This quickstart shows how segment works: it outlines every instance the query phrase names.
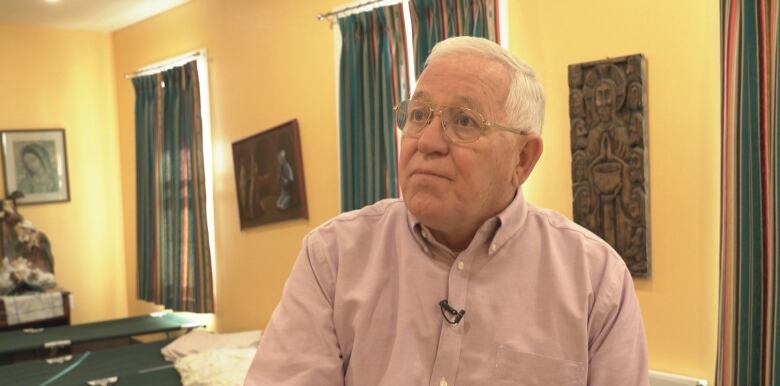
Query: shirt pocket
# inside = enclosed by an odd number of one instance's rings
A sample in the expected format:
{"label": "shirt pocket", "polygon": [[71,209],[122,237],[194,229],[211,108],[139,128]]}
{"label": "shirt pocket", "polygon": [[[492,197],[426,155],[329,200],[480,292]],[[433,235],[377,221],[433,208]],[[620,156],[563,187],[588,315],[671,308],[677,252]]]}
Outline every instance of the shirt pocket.
{"label": "shirt pocket", "polygon": [[504,347],[497,348],[496,361],[491,385],[500,386],[576,386],[586,385],[586,369],[583,363],[524,352],[517,351]]}

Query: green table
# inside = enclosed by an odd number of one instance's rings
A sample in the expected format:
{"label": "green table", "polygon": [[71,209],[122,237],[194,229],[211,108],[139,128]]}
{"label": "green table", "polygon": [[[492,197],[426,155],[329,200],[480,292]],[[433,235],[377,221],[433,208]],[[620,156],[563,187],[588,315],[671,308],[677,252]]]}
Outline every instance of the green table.
{"label": "green table", "polygon": [[181,386],[181,379],[179,373],[172,367],[168,367],[163,369],[156,369],[136,374],[129,375],[124,377],[119,377],[119,386]]}
{"label": "green table", "polygon": [[147,315],[69,326],[62,326],[47,328],[40,332],[30,333],[22,331],[14,331],[0,332],[0,356],[28,351],[43,349],[50,349],[54,351],[60,348],[65,348],[74,344],[128,337],[153,333],[168,332],[185,329],[191,329],[202,325],[175,313],[168,313],[160,316]]}
{"label": "green table", "polygon": [[98,351],[72,355],[71,359],[63,363],[54,363],[50,364],[45,361],[28,362],[5,366],[0,366],[0,382],[4,385],[39,385],[44,386],[85,385],[88,381],[113,377],[117,377],[120,385],[142,385],[147,386],[180,385],[179,375],[169,362],[166,362],[160,353],[161,348],[170,343],[172,339],[148,343],[137,344]]}

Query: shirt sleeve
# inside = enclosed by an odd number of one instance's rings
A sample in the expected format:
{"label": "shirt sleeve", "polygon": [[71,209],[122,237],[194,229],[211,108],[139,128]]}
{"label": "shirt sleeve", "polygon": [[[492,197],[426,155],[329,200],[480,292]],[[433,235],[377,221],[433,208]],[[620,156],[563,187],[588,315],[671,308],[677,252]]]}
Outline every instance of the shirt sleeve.
{"label": "shirt sleeve", "polygon": [[343,364],[333,322],[333,296],[335,271],[328,261],[325,248],[317,248],[312,245],[315,234],[310,234],[306,239],[285,286],[280,303],[274,311],[261,340],[245,381],[245,386],[307,386],[311,385],[336,386],[344,386]]}
{"label": "shirt sleeve", "polygon": [[622,264],[616,264],[608,270],[603,290],[598,295],[589,322],[589,358],[588,385],[595,386],[629,385],[644,386],[649,385],[647,358],[647,349],[643,323],[631,276],[627,268]]}

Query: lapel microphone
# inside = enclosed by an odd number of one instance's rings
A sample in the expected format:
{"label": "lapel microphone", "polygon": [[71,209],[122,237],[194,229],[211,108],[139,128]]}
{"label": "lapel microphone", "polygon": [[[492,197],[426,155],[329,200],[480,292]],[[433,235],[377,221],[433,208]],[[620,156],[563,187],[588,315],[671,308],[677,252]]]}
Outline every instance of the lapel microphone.
{"label": "lapel microphone", "polygon": [[445,299],[441,301],[440,300],[439,304],[442,315],[449,324],[456,325],[461,321],[466,311],[463,309],[457,310],[449,305],[447,299]]}

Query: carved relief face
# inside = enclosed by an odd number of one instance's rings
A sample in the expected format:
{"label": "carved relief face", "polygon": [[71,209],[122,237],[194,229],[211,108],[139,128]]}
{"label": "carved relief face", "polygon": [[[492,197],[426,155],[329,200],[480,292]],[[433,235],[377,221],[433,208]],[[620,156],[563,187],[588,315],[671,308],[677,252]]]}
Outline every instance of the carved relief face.
{"label": "carved relief face", "polygon": [[581,152],[575,152],[573,159],[573,168],[572,172],[573,174],[573,178],[575,182],[579,182],[585,180],[587,171],[587,166],[586,159],[585,155]]}
{"label": "carved relief face", "polygon": [[632,244],[640,245],[644,245],[646,237],[645,233],[645,229],[640,227],[636,229],[636,230],[632,236],[631,240]]}
{"label": "carved relief face", "polygon": [[629,159],[629,178],[630,182],[634,183],[638,183],[643,181],[643,155],[641,151],[635,150],[630,154]]}
{"label": "carved relief face", "polygon": [[574,131],[576,136],[579,137],[586,137],[587,133],[587,129],[586,128],[583,120],[579,119],[574,122]]}
{"label": "carved relief face", "polygon": [[583,97],[582,93],[578,90],[570,92],[570,115],[576,117],[582,117],[585,115]]}
{"label": "carved relief face", "polygon": [[642,115],[636,112],[631,118],[628,128],[628,140],[630,145],[640,144],[641,140],[643,119]]}
{"label": "carved relief face", "polygon": [[594,101],[598,118],[602,122],[607,122],[611,120],[613,107],[615,102],[615,89],[613,84],[606,80],[602,80],[596,83]]}
{"label": "carved relief face", "polygon": [[632,201],[629,205],[629,215],[630,217],[635,219],[639,217],[640,213],[640,205],[637,201]]}
{"label": "carved relief face", "polygon": [[574,150],[583,149],[587,147],[587,130],[584,121],[581,119],[575,119],[572,123],[572,145]]}
{"label": "carved relief face", "polygon": [[642,94],[641,85],[637,82],[631,82],[628,87],[627,103],[629,109],[636,110],[640,109],[642,106]]}
{"label": "carved relief face", "polygon": [[642,212],[643,197],[640,191],[636,190],[631,193],[630,197],[630,201],[628,207],[628,213],[631,218],[637,219],[641,216]]}
{"label": "carved relief face", "polygon": [[575,204],[575,211],[580,215],[586,215],[590,213],[593,207],[592,194],[591,196],[590,190],[585,187],[581,187],[576,191],[574,196]]}
{"label": "carved relief face", "polygon": [[589,188],[582,187],[576,191],[574,197],[574,218],[579,224],[591,230],[596,231],[599,227],[596,223],[596,219],[594,214],[595,204],[594,196]]}
{"label": "carved relief face", "polygon": [[579,88],[582,83],[582,69],[580,65],[574,65],[569,68],[568,77],[569,86],[572,88]]}

